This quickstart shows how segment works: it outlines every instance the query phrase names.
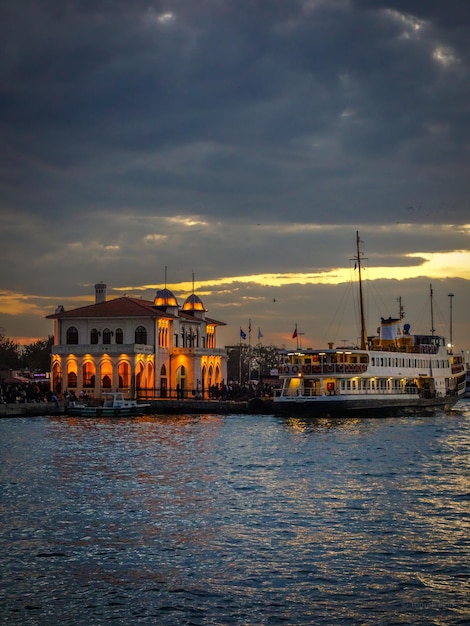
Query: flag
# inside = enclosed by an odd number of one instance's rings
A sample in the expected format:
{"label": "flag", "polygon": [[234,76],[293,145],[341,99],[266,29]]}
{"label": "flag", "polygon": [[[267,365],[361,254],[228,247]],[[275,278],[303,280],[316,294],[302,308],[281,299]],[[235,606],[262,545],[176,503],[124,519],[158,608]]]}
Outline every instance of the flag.
{"label": "flag", "polygon": [[297,328],[297,324],[295,327],[294,333],[293,331],[292,339],[295,339],[298,335]]}
{"label": "flag", "polygon": [[240,335],[241,339],[245,340],[246,338],[246,334],[242,329],[241,327],[240,329]]}
{"label": "flag", "polygon": [[263,335],[260,329],[258,331],[258,339],[260,339],[264,336]]}
{"label": "flag", "polygon": [[249,323],[248,331],[251,335],[251,320],[250,318]]}

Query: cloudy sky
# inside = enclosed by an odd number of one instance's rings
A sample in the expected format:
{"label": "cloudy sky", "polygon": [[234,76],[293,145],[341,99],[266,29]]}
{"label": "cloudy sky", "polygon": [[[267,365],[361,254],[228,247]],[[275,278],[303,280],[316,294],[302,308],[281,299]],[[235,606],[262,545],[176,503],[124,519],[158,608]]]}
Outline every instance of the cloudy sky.
{"label": "cloudy sky", "polygon": [[227,323],[220,336],[221,344],[236,343],[251,319],[253,344],[260,328],[264,344],[289,345],[296,323],[305,347],[353,341],[359,336],[353,286],[356,230],[363,242],[368,332],[375,332],[380,316],[397,315],[399,297],[414,331],[430,330],[430,284],[433,288],[434,327],[449,336],[451,300],[454,344],[470,349],[470,37],[470,2],[463,0],[89,0],[2,0],[0,7],[0,154],[0,329],[16,341],[29,341],[52,334],[51,321],[43,319],[61,303],[68,309],[92,302],[96,281],[108,284],[108,298],[126,294],[151,299],[166,281],[181,303],[194,287],[212,316]]}

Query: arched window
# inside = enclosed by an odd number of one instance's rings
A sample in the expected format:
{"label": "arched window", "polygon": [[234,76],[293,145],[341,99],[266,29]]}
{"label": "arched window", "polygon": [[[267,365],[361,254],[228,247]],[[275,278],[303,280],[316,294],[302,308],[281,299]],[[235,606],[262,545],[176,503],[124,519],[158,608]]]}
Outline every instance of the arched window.
{"label": "arched window", "polygon": [[66,343],[69,344],[78,344],[78,330],[76,327],[72,326],[67,329],[66,336]]}
{"label": "arched window", "polygon": [[105,328],[103,331],[103,344],[111,344],[111,340],[112,332],[109,328]]}
{"label": "arched window", "polygon": [[138,344],[146,344],[147,342],[147,332],[144,326],[138,326],[135,331],[135,343]]}
{"label": "arched window", "polygon": [[95,385],[95,365],[91,362],[85,362],[83,365],[82,370],[83,386],[87,388],[93,388]]}
{"label": "arched window", "polygon": [[91,330],[90,337],[90,344],[94,344],[94,345],[98,344],[99,338],[99,334],[97,329],[95,328]]}
{"label": "arched window", "polygon": [[123,361],[119,365],[118,370],[119,388],[130,388],[130,367],[128,362]]}
{"label": "arched window", "polygon": [[115,334],[115,338],[116,344],[123,344],[123,338],[124,340],[123,333],[123,329],[121,328],[117,328]]}
{"label": "arched window", "polygon": [[77,373],[73,371],[69,371],[67,377],[67,387],[74,388],[78,387],[77,386]]}

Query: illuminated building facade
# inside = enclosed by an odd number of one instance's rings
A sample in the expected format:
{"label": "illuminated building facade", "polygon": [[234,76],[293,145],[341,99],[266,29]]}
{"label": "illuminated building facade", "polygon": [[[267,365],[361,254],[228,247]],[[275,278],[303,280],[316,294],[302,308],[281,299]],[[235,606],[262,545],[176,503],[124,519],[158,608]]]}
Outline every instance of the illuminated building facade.
{"label": "illuminated building facade", "polygon": [[81,391],[98,398],[104,391],[119,390],[133,397],[152,398],[183,397],[207,397],[210,387],[221,384],[227,377],[227,351],[216,347],[216,328],[224,323],[207,317],[203,303],[197,295],[191,293],[181,308],[171,291],[165,288],[156,292],[154,302],[127,296],[106,300],[106,284],[100,283],[95,286],[95,304],[67,311],[60,306],[46,318],[54,320],[54,345],[52,350],[51,379],[52,388],[62,393],[72,391],[78,395]]}

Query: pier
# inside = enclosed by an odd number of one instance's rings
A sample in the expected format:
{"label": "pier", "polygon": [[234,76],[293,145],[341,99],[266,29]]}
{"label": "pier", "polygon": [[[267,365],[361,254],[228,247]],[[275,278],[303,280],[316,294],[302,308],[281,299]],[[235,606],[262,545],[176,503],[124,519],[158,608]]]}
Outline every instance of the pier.
{"label": "pier", "polygon": [[[206,400],[186,399],[182,400],[172,399],[160,399],[147,401],[151,406],[146,410],[146,414],[154,414],[161,415],[168,414],[172,415],[183,414],[263,414],[272,413],[272,401],[268,399],[253,398],[245,401],[219,400]],[[19,417],[31,417],[49,415],[58,416],[67,414],[67,402],[61,400],[57,402],[49,402],[41,403],[35,402],[0,404],[0,418]]]}

